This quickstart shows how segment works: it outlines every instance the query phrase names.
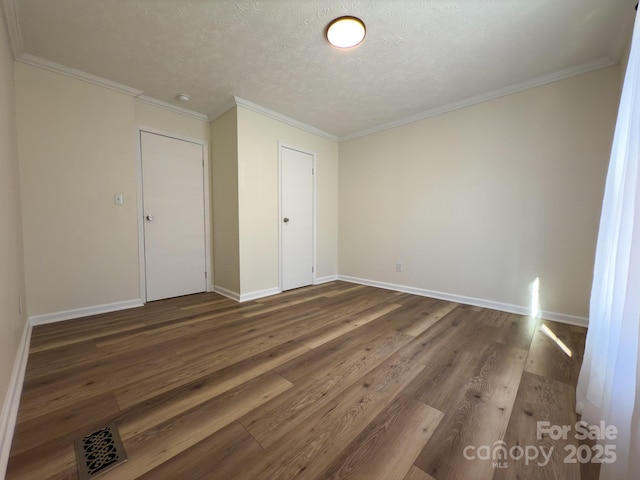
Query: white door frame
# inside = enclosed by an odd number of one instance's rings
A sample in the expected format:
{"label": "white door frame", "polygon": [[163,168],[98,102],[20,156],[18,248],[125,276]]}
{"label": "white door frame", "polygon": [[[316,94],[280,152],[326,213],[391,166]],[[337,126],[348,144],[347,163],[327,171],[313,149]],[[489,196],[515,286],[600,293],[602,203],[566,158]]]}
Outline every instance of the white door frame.
{"label": "white door frame", "polygon": [[312,273],[312,284],[316,284],[316,258],[317,254],[316,247],[316,234],[317,230],[316,225],[316,171],[317,167],[316,162],[316,154],[305,149],[289,144],[278,141],[278,223],[279,263],[278,288],[281,293],[283,290],[283,247],[282,236],[283,232],[282,193],[282,149],[285,148],[307,154],[312,157],[312,167],[313,171],[312,178]]}
{"label": "white door frame", "polygon": [[201,140],[180,135],[145,126],[136,126],[136,134],[137,156],[136,168],[137,172],[137,197],[139,268],[140,292],[140,296],[143,302],[147,303],[146,282],[146,272],[144,238],[143,182],[142,167],[141,133],[145,132],[196,144],[202,147],[203,168],[204,210],[205,245],[206,291],[208,292],[213,291],[212,287],[213,275],[211,263],[211,232],[210,209],[210,191],[208,149],[208,143]]}

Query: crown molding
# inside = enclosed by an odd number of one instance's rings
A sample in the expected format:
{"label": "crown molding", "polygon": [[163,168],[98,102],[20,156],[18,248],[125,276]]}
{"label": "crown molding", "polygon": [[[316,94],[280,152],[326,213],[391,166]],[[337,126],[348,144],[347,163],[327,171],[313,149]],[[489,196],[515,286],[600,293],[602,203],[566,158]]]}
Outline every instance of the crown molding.
{"label": "crown molding", "polygon": [[15,59],[18,62],[41,68],[70,77],[90,83],[122,93],[132,96],[137,97],[143,94],[143,91],[97,76],[69,67],[29,54],[24,53]]}
{"label": "crown molding", "polygon": [[202,121],[209,122],[207,115],[197,112],[175,105],[144,95],[144,91],[97,76],[69,67],[53,62],[41,58],[30,54],[23,53],[15,59],[18,62],[41,68],[105,88],[134,97],[137,101],[197,119]]}
{"label": "crown molding", "polygon": [[135,98],[136,102],[137,101],[177,113],[185,115],[202,121],[209,122],[209,119],[207,115],[175,105],[166,102],[144,95],[140,95]]}
{"label": "crown molding", "polygon": [[608,57],[604,57],[595,61],[561,70],[557,72],[539,77],[523,82],[492,91],[428,110],[424,112],[381,125],[345,136],[339,137],[339,142],[349,141],[357,138],[370,135],[418,121],[456,110],[529,89],[541,86],[574,76],[611,66],[618,63]]}
{"label": "crown molding", "polygon": [[331,141],[337,142],[341,139],[338,136],[331,134],[312,126],[298,121],[290,117],[281,114],[236,96],[233,96],[236,105],[237,105],[261,114],[281,122],[308,132]]}
{"label": "crown molding", "polygon": [[595,61],[569,68],[530,80],[438,107],[410,116],[344,136],[334,135],[239,97],[235,96],[224,105],[223,112],[215,118],[211,119],[206,115],[146,96],[143,91],[121,84],[29,54],[24,53],[21,33],[18,20],[18,6],[16,0],[2,0],[10,41],[15,61],[42,68],[133,96],[139,101],[204,121],[213,121],[235,106],[241,106],[281,122],[335,142],[343,142],[370,135],[449,112],[536,87],[541,86],[567,78],[614,65],[616,61],[608,57],[604,57]]}
{"label": "crown molding", "polygon": [[23,54],[22,37],[18,20],[18,7],[15,0],[3,0],[3,5],[4,13],[11,46],[15,60]]}
{"label": "crown molding", "polygon": [[44,69],[99,86],[135,97],[138,101],[204,121],[209,122],[207,115],[203,114],[144,95],[143,91],[79,70],[38,57],[24,52],[21,33],[18,18],[18,5],[16,0],[2,0],[5,17],[11,45],[15,61]]}

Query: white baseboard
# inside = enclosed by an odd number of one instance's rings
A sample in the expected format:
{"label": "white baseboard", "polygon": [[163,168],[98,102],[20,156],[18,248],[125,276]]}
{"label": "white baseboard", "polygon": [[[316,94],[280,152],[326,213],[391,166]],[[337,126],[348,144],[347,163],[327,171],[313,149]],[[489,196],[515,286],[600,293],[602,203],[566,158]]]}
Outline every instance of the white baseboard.
{"label": "white baseboard", "polygon": [[333,275],[329,276],[321,277],[315,279],[314,284],[315,285],[324,284],[322,283],[327,283],[338,280],[338,275]]}
{"label": "white baseboard", "polygon": [[240,294],[240,302],[244,302],[274,295],[281,293],[281,290],[276,287],[259,291],[251,292],[244,294]]}
{"label": "white baseboard", "polygon": [[236,301],[240,303],[261,298],[281,293],[281,291],[278,287],[258,291],[241,294],[234,292],[223,287],[213,285],[213,290],[214,292]]}
{"label": "white baseboard", "polygon": [[[222,287],[213,285],[212,290],[214,292],[241,303],[244,302],[258,299],[282,293],[280,289],[276,287],[258,291],[241,294],[234,292]],[[321,277],[314,280],[314,285],[317,285],[338,280],[337,274],[332,276]]]}
{"label": "white baseboard", "polygon": [[33,326],[46,324],[94,315],[99,314],[113,312],[126,309],[140,307],[144,305],[143,299],[134,299],[132,300],[124,301],[88,307],[45,314],[30,316],[29,321]]}
{"label": "white baseboard", "polygon": [[226,297],[238,302],[240,301],[240,294],[238,293],[219,286],[213,285],[212,291]]}
{"label": "white baseboard", "polygon": [[[338,275],[338,280],[397,291],[459,303],[492,309],[525,316],[530,316],[531,310],[529,307],[510,304],[472,297],[468,297],[454,294],[435,291],[414,287],[383,282],[341,275]],[[562,323],[587,327],[589,322],[587,318],[542,310],[539,317],[544,319]]]}
{"label": "white baseboard", "polygon": [[577,316],[542,310],[539,316],[543,319],[571,325],[579,326],[581,327],[588,328],[589,323],[589,319],[586,317]]}
{"label": "white baseboard", "polygon": [[17,352],[13,370],[9,386],[2,408],[0,416],[0,478],[4,478],[6,471],[14,432],[17,418],[18,410],[25,374],[29,351],[32,327],[29,322],[25,322],[22,338]]}

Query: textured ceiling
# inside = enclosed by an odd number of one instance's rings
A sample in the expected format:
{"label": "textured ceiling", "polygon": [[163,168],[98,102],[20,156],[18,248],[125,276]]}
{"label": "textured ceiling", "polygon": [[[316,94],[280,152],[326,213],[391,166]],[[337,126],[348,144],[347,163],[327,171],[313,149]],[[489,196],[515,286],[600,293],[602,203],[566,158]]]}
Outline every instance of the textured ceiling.
{"label": "textured ceiling", "polygon": [[[54,0],[13,0],[18,19],[22,52],[138,89],[148,96],[205,114],[214,119],[225,111],[234,95],[342,138],[424,112],[544,77],[617,62],[631,33],[636,0],[350,0]],[[344,14],[359,16],[367,24],[367,37],[361,46],[345,51],[331,48],[322,35],[329,20]],[[187,92],[192,100],[187,104],[176,101],[176,93]]]}

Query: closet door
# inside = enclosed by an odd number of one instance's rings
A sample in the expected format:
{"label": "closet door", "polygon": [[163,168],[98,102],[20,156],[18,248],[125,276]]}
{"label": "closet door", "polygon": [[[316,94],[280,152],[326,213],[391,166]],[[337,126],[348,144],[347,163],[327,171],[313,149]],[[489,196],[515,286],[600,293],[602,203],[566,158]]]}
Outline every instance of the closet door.
{"label": "closet door", "polygon": [[141,132],[142,183],[143,187],[144,241],[146,300],[149,301],[206,291],[206,276],[204,182],[204,154],[202,145],[148,132]]}

